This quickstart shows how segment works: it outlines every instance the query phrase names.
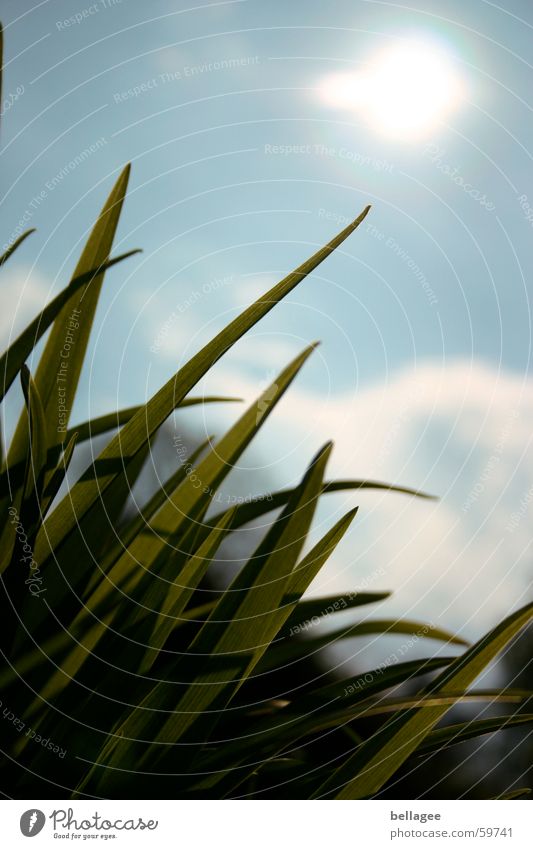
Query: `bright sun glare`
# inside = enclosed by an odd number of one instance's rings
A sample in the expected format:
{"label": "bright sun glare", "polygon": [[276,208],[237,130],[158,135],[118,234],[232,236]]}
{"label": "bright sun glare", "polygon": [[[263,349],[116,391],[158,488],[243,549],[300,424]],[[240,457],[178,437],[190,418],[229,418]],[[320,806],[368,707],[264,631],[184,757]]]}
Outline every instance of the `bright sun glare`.
{"label": "bright sun glare", "polygon": [[442,48],[427,41],[411,40],[381,51],[367,65],[363,72],[334,74],[325,78],[320,85],[320,93],[324,101],[332,106],[360,112],[374,128],[390,137],[408,139],[416,139],[426,134],[443,120],[461,99],[462,85],[450,57]]}

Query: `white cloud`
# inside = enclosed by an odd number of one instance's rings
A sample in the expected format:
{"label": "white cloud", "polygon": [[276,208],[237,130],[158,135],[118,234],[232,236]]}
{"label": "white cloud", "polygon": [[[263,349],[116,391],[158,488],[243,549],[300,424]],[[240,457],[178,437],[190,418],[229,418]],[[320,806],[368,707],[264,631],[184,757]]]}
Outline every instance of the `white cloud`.
{"label": "white cloud", "polygon": [[[423,489],[439,496],[439,502],[424,501],[387,493],[365,493],[326,497],[319,511],[314,538],[325,532],[344,510],[359,502],[360,510],[352,530],[317,581],[315,592],[349,591],[374,575],[373,588],[394,589],[394,597],[385,607],[387,614],[430,618],[474,638],[531,596],[533,528],[533,455],[531,451],[531,423],[533,419],[533,385],[514,374],[501,372],[487,365],[458,361],[445,365],[427,362],[393,376],[385,384],[324,397],[305,390],[296,382],[281,402],[258,441],[254,459],[261,453],[269,470],[283,485],[290,484],[319,446],[330,437],[336,442],[328,476],[374,478]],[[223,386],[251,401],[264,387],[262,380],[253,380],[245,369],[232,359],[233,369],[224,360],[212,372],[206,392]],[[383,567],[384,574],[375,575],[377,567]]]}
{"label": "white cloud", "polygon": [[7,266],[2,269],[2,300],[5,306],[0,312],[0,345],[3,350],[15,339],[24,328],[38,313],[44,306],[49,298],[50,284],[38,273],[23,266]]}

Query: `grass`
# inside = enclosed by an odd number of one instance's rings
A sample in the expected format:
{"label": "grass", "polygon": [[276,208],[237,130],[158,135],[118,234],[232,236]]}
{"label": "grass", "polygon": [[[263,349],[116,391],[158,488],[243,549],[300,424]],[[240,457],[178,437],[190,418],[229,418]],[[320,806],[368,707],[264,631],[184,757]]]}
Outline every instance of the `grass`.
{"label": "grass", "polygon": [[[20,382],[25,403],[9,447],[2,453],[0,511],[2,598],[2,728],[7,740],[4,792],[17,797],[232,798],[240,796],[357,799],[378,795],[400,770],[424,755],[499,729],[530,723],[533,717],[522,710],[529,692],[472,690],[478,676],[533,618],[533,604],[512,614],[472,647],[442,629],[407,620],[358,620],[359,608],[384,600],[388,593],[353,592],[342,598],[307,599],[305,592],[351,527],[358,509],[349,510],[308,553],[303,553],[319,499],[331,492],[379,488],[425,498],[414,490],[366,480],[329,480],[326,472],[333,445],[328,443],[312,458],[297,487],[246,500],[214,516],[208,513],[223,482],[312,355],[316,345],[308,345],[219,439],[201,444],[134,516],[125,517],[124,507],[162,425],[175,410],[195,404],[235,402],[230,392],[209,399],[190,395],[213,364],[352,235],[369,211],[369,207],[326,245],[257,300],[198,352],[146,403],[72,426],[57,391],[56,375],[63,361],[66,329],[72,338],[67,364],[69,408],[75,396],[104,279],[113,266],[137,253],[135,249],[113,258],[112,247],[131,173],[128,165],[118,177],[67,285],[11,344],[0,360],[2,399]],[[381,633],[407,634],[462,647],[462,654],[395,663],[343,680],[329,679],[323,670],[305,676],[309,657],[328,641]],[[206,580],[222,543],[275,511],[256,549],[224,589],[206,592]],[[448,726],[441,722],[453,704],[474,700],[519,704],[514,713]],[[106,447],[60,498],[72,458],[92,436],[110,433]],[[349,609],[356,620],[327,638],[308,631],[306,623],[324,612]],[[0,258],[1,267],[26,244],[28,230]],[[33,375],[26,364],[44,334],[48,334]],[[419,677],[425,685],[413,693],[412,685]]]}

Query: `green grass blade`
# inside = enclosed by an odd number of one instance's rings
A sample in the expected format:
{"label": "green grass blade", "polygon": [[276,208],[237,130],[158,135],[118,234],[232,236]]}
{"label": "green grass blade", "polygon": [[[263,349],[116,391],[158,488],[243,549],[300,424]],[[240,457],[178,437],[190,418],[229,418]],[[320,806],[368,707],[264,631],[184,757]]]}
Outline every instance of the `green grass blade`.
{"label": "green grass blade", "polygon": [[19,236],[0,256],[0,267],[4,265],[7,261],[31,234],[35,232],[35,228],[31,228],[26,231]]}
{"label": "green grass blade", "polygon": [[226,794],[239,784],[267,758],[272,758],[289,747],[298,747],[300,740],[330,727],[340,726],[341,718],[348,722],[355,711],[357,702],[377,693],[411,681],[415,678],[442,668],[453,661],[454,657],[439,657],[401,663],[376,669],[345,680],[336,682],[302,695],[298,691],[286,694],[290,703],[266,717],[248,723],[246,738],[232,742],[231,754],[234,764],[239,764],[239,771],[226,770],[228,756],[223,745],[218,750],[205,755],[199,765],[203,771],[212,773],[195,786],[199,789],[221,785],[221,794]]}
{"label": "green grass blade", "polygon": [[[57,315],[39,362],[35,377],[35,382],[40,394],[48,423],[48,445],[52,446],[65,440],[69,417],[73,405],[105,272],[99,269],[86,284],[75,290]],[[130,168],[129,164],[119,176],[96,222],[79,259],[73,275],[74,280],[90,272],[93,268],[100,269],[108,262],[128,183]],[[16,462],[24,451],[26,431],[22,419],[14,435],[9,455],[12,461]],[[63,404],[66,408],[62,415],[58,415],[58,393],[61,388],[65,392]],[[61,373],[61,383],[57,382]]]}
{"label": "green grass blade", "polygon": [[285,627],[297,608],[301,606],[301,598],[346,533],[359,509],[355,508],[346,513],[319,541],[294,569],[287,582],[284,595],[277,611],[273,616],[272,627],[273,635],[277,634]]}
{"label": "green grass blade", "polygon": [[[234,528],[240,527],[250,522],[284,506],[294,493],[294,489],[285,489],[273,493],[269,493],[251,498],[238,505],[233,524]],[[434,500],[434,496],[415,489],[383,483],[378,481],[353,479],[355,480],[336,480],[327,482],[323,484],[322,494],[334,493],[352,490],[380,490],[409,495],[425,499]],[[218,514],[209,520],[211,524],[216,524],[219,518]]]}
{"label": "green grass blade", "polygon": [[[163,753],[161,743],[198,737],[203,740],[217,720],[217,713],[245,679],[282,623],[273,614],[285,595],[288,582],[303,580],[291,575],[314,514],[331,445],[327,445],[312,462],[301,483],[298,492],[270,530],[252,558],[244,567],[217,604],[212,614],[193,641],[186,656],[177,665],[177,671],[184,684],[174,689],[162,684],[156,685],[139,706],[127,716],[102,750],[97,764],[122,768],[130,764],[132,757],[139,766],[147,759],[155,760]],[[131,744],[132,739],[154,740],[142,754],[137,754]],[[194,754],[190,748],[181,757],[189,759]],[[165,722],[164,713],[170,714]]]}
{"label": "green grass blade", "polygon": [[[451,663],[456,658],[443,656],[434,658],[426,658],[418,660],[391,663],[318,688],[299,697],[297,692],[293,704],[283,711],[283,717],[296,719],[300,717],[307,721],[311,714],[325,714],[332,710],[337,711],[347,705],[351,706],[370,697],[411,681],[413,678],[430,673]],[[317,715],[313,721],[316,728],[322,717]]]}
{"label": "green grass blade", "polygon": [[[180,568],[185,568],[191,541],[196,533],[196,524],[190,520],[193,515],[199,521],[218,487],[286,391],[315,347],[311,345],[289,365],[251,406],[190,475],[184,476],[153,519],[153,531],[147,526],[130,544],[127,551],[122,553],[109,574],[109,583],[120,585],[125,593],[134,595],[135,606],[133,614],[123,609],[124,627],[138,646],[152,641],[154,628],[149,615],[152,610],[158,612],[165,609],[176,582],[182,580]],[[128,656],[128,667],[136,672],[143,654],[131,644]],[[145,652],[144,665],[156,659],[157,651]],[[220,520],[226,529],[233,516],[232,511]],[[179,548],[173,556],[173,547]],[[168,635],[165,628],[161,633]],[[203,486],[196,486],[199,480]]]}
{"label": "green grass blade", "polygon": [[522,798],[530,795],[532,792],[531,788],[526,787],[522,787],[505,794],[492,798],[495,800],[512,800]]}
{"label": "green grass blade", "polygon": [[220,485],[283,396],[316,346],[310,346],[294,359],[219,441],[194,471],[194,476],[189,474],[154,519],[154,532],[152,536],[146,534],[138,539],[127,555],[133,561],[143,563],[149,570],[141,588],[143,608],[157,611],[161,609],[167,591],[168,581],[173,581],[177,574],[174,559],[169,554],[169,549],[179,545],[180,549],[186,548],[183,538],[187,531],[196,532],[196,523],[211,501]]}
{"label": "green grass blade", "polygon": [[298,632],[294,632],[290,639],[281,639],[273,644],[265,655],[261,668],[263,670],[282,667],[310,656],[323,648],[334,645],[339,641],[359,637],[374,635],[383,635],[397,633],[410,636],[417,639],[433,639],[448,643],[460,645],[468,645],[465,641],[443,629],[419,622],[410,620],[396,619],[398,620],[370,620],[350,626],[338,629],[328,633],[322,633],[310,638],[298,639]]}
{"label": "green grass blade", "polygon": [[[59,693],[68,686],[77,683],[77,675],[84,661],[90,657],[100,637],[100,629],[108,626],[112,618],[112,611],[100,620],[85,628],[83,634],[83,642],[80,642],[75,649],[61,659],[61,663],[55,666],[55,670],[47,680],[39,695],[29,706],[24,713],[27,720],[32,719],[32,726],[35,731],[39,728],[50,710],[48,706]],[[21,741],[18,751],[22,751],[29,738],[24,736]],[[73,639],[71,635],[67,634],[69,641]]]}
{"label": "green grass blade", "polygon": [[[295,489],[286,489],[275,492],[253,497],[237,505],[232,524],[232,531],[236,530],[253,521],[285,506],[288,501],[294,493]],[[433,499],[435,497],[420,491],[410,488],[392,485],[372,480],[336,480],[323,483],[322,494],[341,492],[341,491],[374,489],[406,494],[426,499]],[[205,526],[200,532],[200,538],[209,532],[209,528],[215,525],[223,513],[215,515],[205,522]]]}
{"label": "green grass blade", "polygon": [[447,726],[431,732],[413,754],[417,756],[427,755],[472,739],[480,736],[523,725],[533,723],[533,714],[518,714],[516,715],[499,716],[481,720],[472,720]]}
{"label": "green grass blade", "polygon": [[150,647],[146,652],[140,668],[140,674],[146,674],[153,664],[173,629],[175,622],[181,615],[208,568],[221,543],[228,533],[228,529],[235,508],[231,508],[208,536],[192,557],[188,559],[175,582],[168,586],[149,642]]}
{"label": "green grass blade", "polygon": [[[9,483],[2,500],[1,510],[4,516],[10,504],[10,515],[22,524],[27,544],[31,545],[39,518],[41,493],[43,484],[46,459],[46,422],[43,408],[38,391],[27,367],[23,366],[21,373],[21,381],[25,402],[25,411],[29,424],[29,442],[25,462],[19,464],[15,474],[10,475],[5,472],[1,476]],[[0,541],[0,574],[3,574],[11,561],[16,544],[15,521],[4,520]]]}
{"label": "green grass blade", "polygon": [[[74,644],[66,659],[74,675],[78,671],[113,621],[118,609],[116,595],[124,590],[115,573],[107,577],[113,565],[119,559],[121,554],[160,508],[173,490],[185,476],[185,469],[180,466],[120,533],[115,545],[108,553],[86,592],[86,600],[67,630],[44,641],[41,647],[16,659],[14,664],[19,675],[26,675],[50,659],[55,662]],[[16,672],[10,668],[3,671],[0,677],[0,688],[7,687],[16,677]],[[53,696],[56,696],[71,682],[61,675],[57,675],[54,680]],[[193,463],[211,442],[211,436],[189,456],[188,463]],[[35,702],[32,712],[42,704],[40,697]],[[86,637],[88,633],[92,634],[90,648],[87,644]]]}
{"label": "green grass blade", "polygon": [[187,459],[166,481],[154,494],[143,507],[127,524],[119,533],[102,560],[101,567],[92,577],[88,584],[88,591],[92,591],[102,581],[109,586],[110,593],[119,586],[123,586],[132,571],[135,571],[136,563],[131,563],[131,570],[118,569],[112,570],[126,551],[130,549],[134,541],[140,534],[149,532],[150,523],[168,501],[174,492],[186,477],[187,471],[212,443],[214,437],[210,436],[195,449]]}
{"label": "green grass blade", "polygon": [[[78,444],[82,442],[100,435],[114,429],[120,428],[136,415],[142,407],[142,405],[138,405],[127,408],[92,419],[70,428],[67,432],[67,442],[75,431],[78,435]],[[202,404],[223,403],[234,403],[241,402],[243,399],[227,396],[207,396],[203,397],[190,397],[185,399],[179,404],[177,408],[181,409]]]}
{"label": "green grass blade", "polygon": [[[231,465],[240,455],[286,391],[316,346],[312,345],[307,348],[281,373],[277,379],[247,411],[213,449],[195,470],[195,478],[185,472],[190,464],[185,464],[184,473],[174,491],[166,498],[159,511],[153,518],[154,532],[147,527],[129,542],[128,548],[123,550],[108,574],[111,585],[120,586],[124,593],[131,594],[140,583],[138,593],[142,598],[143,609],[160,609],[168,584],[164,581],[172,581],[176,576],[176,569],[168,554],[168,536],[188,529],[192,513],[199,519],[203,507],[207,507],[218,486],[231,469]],[[68,587],[63,579],[50,586],[47,602],[52,605],[62,598],[68,589],[80,582],[79,551],[76,559],[77,572],[69,574]],[[40,609],[41,618],[46,614],[46,609]],[[164,580],[154,580],[155,573]],[[67,565],[72,573],[72,564],[67,561]],[[34,630],[38,620],[34,617],[33,624]],[[201,488],[196,485],[199,479],[202,484]],[[143,612],[139,617],[146,618]],[[113,487],[108,493],[114,493]]]}
{"label": "green grass blade", "polygon": [[400,710],[409,710],[413,708],[423,710],[434,707],[453,706],[459,699],[462,703],[477,702],[487,702],[492,703],[497,702],[518,704],[531,699],[531,692],[527,691],[495,690],[480,690],[452,694],[442,693],[435,695],[421,695],[392,699],[381,699],[361,703],[355,712],[349,711],[349,715],[361,719],[391,713],[396,714]]}
{"label": "green grass blade", "polygon": [[30,438],[30,448],[25,477],[24,492],[23,499],[28,500],[34,492],[36,505],[39,505],[47,455],[46,436],[46,417],[40,395],[27,367],[23,366],[21,373],[21,380],[29,424]]}
{"label": "green grass blade", "polygon": [[45,517],[49,509],[66,477],[70,463],[71,462],[78,439],[78,433],[74,431],[70,434],[63,451],[58,459],[56,467],[52,472],[49,479],[45,484],[43,495],[41,502],[41,509],[42,517]]}
{"label": "green grass blade", "polygon": [[36,552],[40,563],[44,563],[52,550],[57,556],[62,545],[79,526],[103,491],[112,485],[121,472],[123,464],[143,448],[164,421],[210,368],[225,353],[252,327],[289,293],[348,237],[364,219],[369,211],[368,206],[358,218],[312,257],[290,274],[236,318],[198,353],[163,386],[141,411],[133,417],[100,455],[93,466],[46,522],[46,531],[38,540]]}
{"label": "green grass blade", "polygon": [[[370,797],[377,793],[424,740],[448,710],[449,705],[445,704],[422,710],[412,709],[398,712],[352,756],[344,763],[322,787],[317,795],[323,796],[335,793],[337,799],[353,799]],[[533,617],[533,603],[508,617],[494,629],[457,659],[423,692],[422,696],[437,696],[441,693],[457,693],[456,700],[460,700],[461,696],[483,671],[486,665],[491,662]]]}
{"label": "green grass blade", "polygon": [[135,254],[140,252],[136,249],[120,255],[102,265],[100,269],[96,267],[72,280],[68,287],[62,290],[35,318],[0,357],[0,401],[4,398],[24,363],[41,338],[74,294],[93,280],[98,272],[104,271]]}
{"label": "green grass blade", "polygon": [[[383,698],[349,704],[346,700],[341,704],[325,709],[315,706],[314,712],[307,716],[300,710],[292,712],[280,709],[277,716],[269,717],[269,722],[251,729],[245,740],[240,740],[231,746],[231,757],[237,764],[240,760],[239,771],[244,774],[246,769],[257,769],[265,759],[270,759],[281,754],[288,755],[297,750],[306,738],[311,738],[318,734],[322,736],[326,731],[339,729],[355,720],[359,721],[411,709],[426,711],[435,707],[447,709],[457,702],[458,694],[434,697],[424,696],[397,698]],[[529,693],[492,690],[486,690],[460,694],[461,701],[467,703],[483,702],[520,704],[531,698]],[[215,755],[201,760],[201,769],[205,772],[221,769],[224,774],[224,764],[228,762],[229,754],[219,750]],[[241,783],[245,775],[239,775],[237,779],[224,776],[224,792]],[[210,787],[218,784],[218,775],[212,774],[201,782],[197,787]],[[431,667],[436,669],[445,665],[436,658]],[[249,760],[251,750],[253,761]],[[225,745],[223,740],[218,746]]]}
{"label": "green grass blade", "polygon": [[341,596],[335,595],[323,597],[311,598],[300,602],[285,624],[281,635],[305,633],[312,627],[327,619],[334,614],[343,612],[357,607],[380,602],[392,596],[390,591],[377,592],[355,592],[348,592]]}

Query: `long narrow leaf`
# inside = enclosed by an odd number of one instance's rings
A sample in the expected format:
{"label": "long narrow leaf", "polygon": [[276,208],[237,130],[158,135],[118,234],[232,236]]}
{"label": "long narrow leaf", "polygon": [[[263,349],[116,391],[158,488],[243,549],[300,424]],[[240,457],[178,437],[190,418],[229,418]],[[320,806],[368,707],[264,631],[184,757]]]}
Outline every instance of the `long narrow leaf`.
{"label": "long narrow leaf", "polygon": [[446,666],[453,661],[454,657],[438,657],[394,664],[327,685],[312,692],[299,695],[298,691],[286,694],[291,703],[269,716],[252,721],[248,724],[246,737],[232,742],[231,757],[233,769],[228,770],[228,759],[223,740],[219,740],[219,748],[204,755],[200,763],[202,771],[211,773],[195,786],[199,789],[217,786],[223,796],[238,785],[267,758],[272,758],[282,751],[290,751],[299,745],[300,739],[341,723],[340,717],[352,717],[358,703],[369,696],[384,691]]}
{"label": "long narrow leaf", "polygon": [[[80,257],[73,275],[74,280],[88,273],[93,269],[99,269],[84,286],[71,291],[71,295],[57,315],[37,368],[35,380],[47,418],[49,446],[64,442],[99,297],[105,273],[103,266],[108,262],[128,183],[130,168],[129,164],[119,176],[94,226]],[[25,423],[22,419],[14,435],[9,454],[11,461],[16,462],[24,451],[25,437]],[[58,404],[58,397],[62,400],[63,404]]]}
{"label": "long narrow leaf", "polygon": [[96,267],[72,280],[68,287],[62,290],[35,318],[0,357],[0,401],[4,398],[24,363],[41,338],[74,294],[93,280],[97,274],[140,252],[136,249],[120,255],[103,264],[100,269]]}
{"label": "long narrow leaf", "polygon": [[74,430],[67,441],[64,449],[46,485],[43,495],[41,505],[41,511],[44,519],[52,503],[56,497],[66,477],[70,463],[72,459],[79,435]]}
{"label": "long narrow leaf", "polygon": [[[75,431],[78,435],[78,444],[114,429],[120,428],[139,412],[141,405],[136,405],[86,421],[69,429],[65,442],[69,440]],[[235,403],[242,402],[241,398],[226,396],[206,396],[204,397],[190,397],[183,400],[177,407],[181,409],[192,406],[216,403]]]}
{"label": "long narrow leaf", "polygon": [[[164,685],[157,685],[120,726],[101,752],[98,763],[121,767],[131,763],[131,757],[141,766],[148,754],[152,759],[161,755],[161,743],[201,735],[202,740],[216,721],[217,713],[251,671],[282,622],[272,615],[285,595],[286,588],[312,519],[322,483],[324,468],[331,449],[329,444],[314,460],[303,479],[298,491],[256,552],[222,597],[190,647],[188,654],[177,667],[184,681],[191,681],[179,687],[177,694]],[[153,739],[153,743],[144,754],[134,753],[129,740],[138,738]],[[162,722],[162,710],[171,714]],[[188,749],[188,761],[193,753]]]}
{"label": "long narrow leaf", "polygon": [[[27,367],[23,366],[21,373],[21,380],[25,401],[25,411],[29,424],[29,441],[25,462],[19,465],[18,474],[9,479],[10,489],[2,494],[2,512],[10,505],[11,515],[17,517],[17,523],[22,523],[27,544],[31,542],[39,518],[41,491],[43,487],[46,458],[46,420],[41,400],[38,391]],[[4,573],[11,560],[16,543],[15,523],[9,520],[3,526],[0,542],[0,574]]]}
{"label": "long narrow leaf", "polygon": [[416,621],[399,619],[393,620],[368,620],[364,622],[307,638],[299,639],[299,632],[295,631],[293,636],[289,639],[281,639],[273,644],[264,658],[262,669],[279,668],[310,656],[325,647],[332,647],[339,641],[358,637],[396,633],[408,635],[416,639],[433,639],[452,644],[467,645],[463,639],[443,629]]}
{"label": "long narrow leaf", "polygon": [[21,234],[0,256],[0,267],[4,265],[7,261],[31,234],[35,232],[35,228],[31,228]]}
{"label": "long narrow leaf", "polygon": [[[294,489],[286,489],[252,498],[239,504],[235,514],[233,527],[240,527],[270,512],[283,507],[294,493]],[[379,490],[415,496],[425,499],[434,500],[434,496],[415,489],[394,485],[372,480],[336,480],[323,483],[322,494],[334,493],[352,490]],[[216,515],[210,520],[211,524],[216,523],[220,516]]]}
{"label": "long narrow leaf", "polygon": [[428,734],[424,742],[416,749],[415,756],[427,755],[481,736],[523,725],[533,723],[533,714],[518,714],[516,715],[499,716],[481,720],[471,720],[467,722],[453,724],[433,731]]}
{"label": "long narrow leaf", "polygon": [[332,614],[344,612],[360,606],[377,603],[390,597],[391,593],[387,591],[381,592],[363,592],[356,591],[343,594],[324,597],[310,598],[299,603],[285,624],[281,636],[305,633],[314,626],[329,619]]}
{"label": "long narrow leaf", "polygon": [[[111,486],[121,473],[124,463],[142,449],[152,435],[216,361],[280,301],[288,294],[347,238],[364,219],[369,211],[368,206],[360,216],[324,247],[275,286],[234,320],[185,365],[124,427],[101,454],[93,466],[54,512],[46,524],[46,531],[38,539],[36,552],[39,562],[44,563],[52,550],[58,556],[62,547],[74,531],[84,527],[84,521],[91,508],[104,490]],[[110,471],[104,471],[109,462]]]}
{"label": "long narrow leaf", "polygon": [[228,532],[228,527],[231,521],[234,508],[231,508],[216,527],[211,531],[207,538],[192,557],[188,559],[177,580],[167,588],[165,597],[150,639],[150,646],[146,653],[140,669],[140,674],[146,674],[157,657],[159,651],[164,645],[173,628],[175,619],[182,614],[194,591],[205,574],[218,548]]}
{"label": "long narrow leaf", "polygon": [[[75,672],[79,670],[89,655],[84,634],[91,632],[91,652],[93,652],[99,640],[111,624],[117,611],[116,595],[123,592],[122,587],[113,583],[108,577],[108,572],[124,551],[152,518],[185,475],[184,467],[179,467],[141,510],[121,531],[116,543],[107,554],[100,571],[96,575],[87,590],[87,599],[67,630],[44,641],[42,645],[19,658],[15,658],[14,669],[10,668],[3,670],[0,676],[0,687],[7,687],[19,675],[24,676],[51,659],[58,662],[61,655],[71,649],[67,659],[71,669]],[[62,676],[57,675],[52,693],[55,697],[69,682]],[[187,460],[192,464],[211,442],[211,437],[195,450]],[[39,697],[27,715],[32,714],[42,703]]]}
{"label": "long narrow leaf", "polygon": [[531,788],[527,787],[523,787],[507,793],[493,798],[496,800],[513,800],[529,796],[532,792]]}
{"label": "long narrow leaf", "polygon": [[142,606],[149,609],[160,610],[167,590],[165,582],[172,580],[176,574],[174,563],[168,552],[168,546],[176,545],[192,523],[198,521],[198,512],[206,509],[222,482],[266,420],[271,414],[314,349],[314,345],[307,348],[284,369],[207,455],[195,470],[194,476],[188,475],[156,517],[154,524],[157,530],[153,535],[141,537],[127,555],[132,561],[144,563],[150,570],[143,584]]}
{"label": "long narrow leaf", "polygon": [[[322,796],[336,793],[338,799],[353,799],[374,796],[422,742],[448,710],[449,704],[420,710],[412,709],[398,712],[352,756],[345,762],[321,788],[318,795]],[[502,651],[505,647],[533,617],[533,603],[508,617],[492,631],[453,662],[421,695],[438,697],[442,693],[457,692],[457,702],[465,691],[476,679],[488,663]]]}

